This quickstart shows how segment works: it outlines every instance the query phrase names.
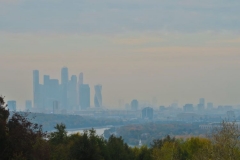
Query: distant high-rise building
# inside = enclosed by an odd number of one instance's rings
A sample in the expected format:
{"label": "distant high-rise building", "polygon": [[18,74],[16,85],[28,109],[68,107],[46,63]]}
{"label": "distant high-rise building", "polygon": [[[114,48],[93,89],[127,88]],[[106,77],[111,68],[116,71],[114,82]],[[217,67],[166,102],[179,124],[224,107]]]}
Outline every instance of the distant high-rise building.
{"label": "distant high-rise building", "polygon": [[94,101],[95,107],[102,107],[102,95],[101,90],[102,92],[102,86],[100,85],[95,85],[94,89],[95,87],[95,92]]}
{"label": "distant high-rise building", "polygon": [[142,112],[142,119],[147,119],[152,120],[153,118],[153,108],[149,107],[147,107],[143,109]]}
{"label": "distant high-rise building", "polygon": [[199,104],[203,105],[205,108],[205,99],[204,98],[200,98],[199,100]]}
{"label": "distant high-rise building", "polygon": [[68,82],[68,76],[69,78],[68,73],[68,68],[67,67],[63,67],[61,71],[61,84],[67,84]]}
{"label": "distant high-rise building", "polygon": [[10,100],[12,101],[7,101],[7,103],[9,111],[16,111],[16,101]]}
{"label": "distant high-rise building", "polygon": [[50,76],[48,75],[44,75],[44,83],[43,81],[44,85],[48,84],[49,80],[50,80]]}
{"label": "distant high-rise building", "polygon": [[[77,92],[78,90],[78,98],[79,96],[80,98],[79,87],[81,87],[79,86],[83,84],[83,79],[84,79],[82,71],[79,75],[78,84],[77,89],[78,87]],[[77,102],[79,106],[80,106],[79,97],[78,100]]]}
{"label": "distant high-rise building", "polygon": [[201,111],[205,109],[205,99],[204,98],[200,98],[199,100],[199,104],[197,106],[198,110]]}
{"label": "distant high-rise building", "polygon": [[193,105],[194,104],[187,104],[183,106],[183,110],[186,112],[192,112],[194,110]]}
{"label": "distant high-rise building", "polygon": [[204,104],[198,104],[197,107],[198,111],[203,111],[204,109]]}
{"label": "distant high-rise building", "polygon": [[81,109],[86,109],[90,107],[90,88],[88,84],[83,84],[79,86],[79,102]]}
{"label": "distant high-rise building", "polygon": [[78,85],[81,86],[79,85],[83,84],[83,75],[82,71],[79,75],[79,80]]}
{"label": "distant high-rise building", "polygon": [[43,97],[42,95],[43,99],[44,100],[42,100],[44,104],[45,109],[51,110],[53,101],[59,101],[61,99],[61,95],[60,92],[61,94],[60,90],[61,92],[59,81],[58,79],[50,79],[50,76],[48,75],[44,75],[43,81],[43,85],[41,85],[42,87]]}
{"label": "distant high-rise building", "polygon": [[131,110],[138,110],[138,102],[135,98],[133,101],[132,99],[131,106]]}
{"label": "distant high-rise building", "polygon": [[67,67],[63,67],[61,71],[61,83],[62,95],[61,97],[62,107],[66,109],[68,108],[68,69]]}
{"label": "distant high-rise building", "polygon": [[68,93],[69,93],[68,100],[70,109],[76,109],[77,105],[77,100],[78,102],[77,97],[77,77],[78,76],[74,75],[72,77],[71,75],[71,80],[69,81],[68,90],[69,88]]}
{"label": "distant high-rise building", "polygon": [[60,87],[59,80],[57,79],[50,79],[49,82],[48,87],[47,91],[48,89],[48,96],[46,100],[47,100],[47,105],[48,109],[51,109],[52,105],[54,101],[59,101],[60,97],[61,97],[60,92]]}
{"label": "distant high-rise building", "polygon": [[34,70],[33,73],[33,93],[34,107],[37,108],[41,107],[40,104],[41,95],[40,91],[39,76],[39,72],[38,70]]}
{"label": "distant high-rise building", "polygon": [[209,102],[208,104],[207,102],[207,107],[208,109],[212,109],[213,107],[213,103]]}
{"label": "distant high-rise building", "polygon": [[31,110],[32,108],[32,101],[30,100],[26,100],[25,105],[25,109],[27,110]]}
{"label": "distant high-rise building", "polygon": [[44,75],[43,82],[43,91],[44,89],[43,93],[44,92],[43,96],[44,100],[43,99],[44,107],[47,108],[49,104],[48,101],[50,94],[49,90],[49,86],[50,76],[48,75]]}

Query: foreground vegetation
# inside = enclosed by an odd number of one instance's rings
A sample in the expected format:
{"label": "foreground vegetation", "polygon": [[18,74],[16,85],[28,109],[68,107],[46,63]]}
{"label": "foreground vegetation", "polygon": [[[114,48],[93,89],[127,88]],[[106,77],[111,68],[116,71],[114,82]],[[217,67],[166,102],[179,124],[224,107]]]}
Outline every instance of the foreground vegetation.
{"label": "foreground vegetation", "polygon": [[194,137],[183,140],[184,139],[177,139],[167,136],[162,139],[157,139],[153,140],[150,147],[144,146],[131,148],[127,145],[121,137],[110,136],[108,140],[106,140],[102,137],[97,135],[93,129],[86,131],[82,134],[67,135],[65,124],[57,124],[55,127],[56,131],[48,134],[42,131],[42,126],[33,123],[23,115],[16,113],[11,117],[9,119],[9,112],[6,108],[3,97],[0,97],[0,159],[7,160],[46,160],[50,159],[55,160],[206,160],[235,160],[240,159],[240,132],[237,125],[234,123],[223,122],[221,128],[216,128],[209,137],[206,138]]}

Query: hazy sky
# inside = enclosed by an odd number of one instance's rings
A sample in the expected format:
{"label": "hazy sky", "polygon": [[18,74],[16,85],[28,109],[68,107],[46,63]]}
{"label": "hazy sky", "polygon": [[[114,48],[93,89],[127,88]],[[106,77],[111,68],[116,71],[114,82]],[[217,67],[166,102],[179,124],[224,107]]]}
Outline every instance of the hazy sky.
{"label": "hazy sky", "polygon": [[41,77],[45,74],[50,74],[52,78],[60,78],[60,71],[63,66],[68,66],[70,74],[77,74],[84,72],[84,81],[90,84],[93,104],[93,85],[99,83],[103,85],[103,104],[112,107],[118,107],[118,99],[124,99],[125,104],[135,98],[141,101],[151,101],[153,97],[157,98],[159,104],[167,105],[177,100],[180,104],[191,103],[197,103],[199,98],[205,97],[207,101],[212,101],[216,104],[240,104],[240,0],[234,0],[115,0],[0,0],[0,94],[5,95],[7,100],[14,99],[20,105],[24,105],[25,99],[32,99],[32,70],[39,69]]}

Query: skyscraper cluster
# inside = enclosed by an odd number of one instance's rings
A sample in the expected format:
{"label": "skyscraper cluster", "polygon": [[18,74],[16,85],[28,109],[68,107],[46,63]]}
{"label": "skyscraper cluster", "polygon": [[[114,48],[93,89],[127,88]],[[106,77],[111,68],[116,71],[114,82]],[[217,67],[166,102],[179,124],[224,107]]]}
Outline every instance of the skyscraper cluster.
{"label": "skyscraper cluster", "polygon": [[[72,75],[70,79],[69,80],[68,68],[64,66],[61,70],[61,81],[60,83],[58,79],[51,79],[49,75],[44,75],[43,78],[43,84],[40,84],[39,79],[39,71],[34,69],[33,74],[33,102],[34,108],[45,109],[59,108],[72,111],[82,109],[86,109],[90,107],[90,88],[88,84],[84,84],[83,81],[83,73],[79,73],[79,77],[78,79],[76,75]],[[102,107],[102,92],[101,94],[102,86],[100,85],[96,85],[95,88],[95,94],[94,101],[95,107]]]}

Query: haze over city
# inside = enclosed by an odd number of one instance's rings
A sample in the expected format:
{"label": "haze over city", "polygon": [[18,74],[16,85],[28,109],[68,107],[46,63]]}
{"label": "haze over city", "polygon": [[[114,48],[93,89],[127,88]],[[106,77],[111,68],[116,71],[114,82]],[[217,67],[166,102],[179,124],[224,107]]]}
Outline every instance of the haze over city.
{"label": "haze over city", "polygon": [[84,73],[84,79],[91,87],[91,105],[93,107],[94,85],[99,84],[103,86],[102,93],[104,105],[110,108],[117,108],[120,98],[126,103],[130,103],[132,99],[137,99],[141,102],[151,102],[155,96],[159,105],[168,105],[176,101],[181,105],[188,103],[198,104],[199,98],[203,97],[208,101],[214,102],[214,104],[240,104],[239,96],[240,92],[240,54],[240,29],[240,3],[236,0],[229,2],[223,0],[201,1],[191,0],[175,1],[157,1],[153,0],[113,1],[106,0],[100,1],[95,0],[87,1],[59,1],[13,0],[9,1],[0,0],[0,71],[1,75],[0,82],[1,94],[5,95],[7,100],[16,100],[19,106],[24,110],[26,100],[33,99],[32,71],[36,69],[40,71],[40,82],[43,82],[42,76],[46,74],[54,78],[60,79],[62,67],[67,66],[69,70],[69,75]]}
{"label": "haze over city", "polygon": [[238,160],[240,156],[240,0],[87,0],[0,0],[0,160],[26,159],[49,160],[152,160]]}

